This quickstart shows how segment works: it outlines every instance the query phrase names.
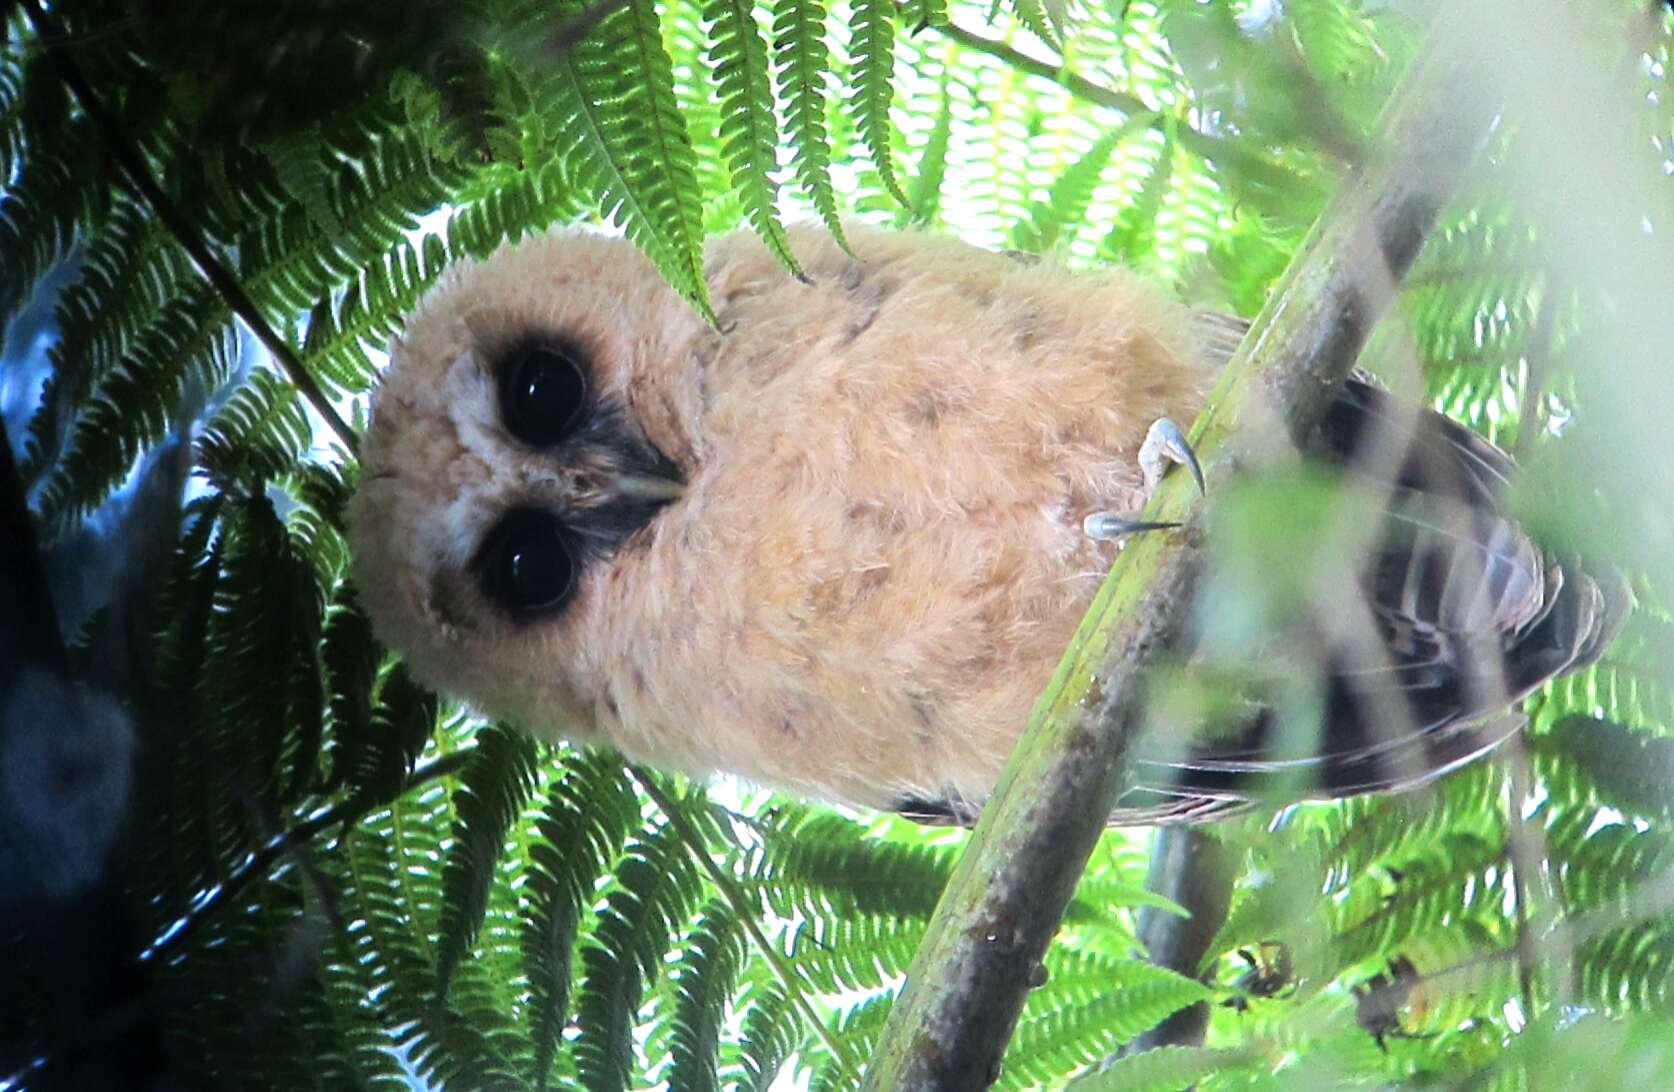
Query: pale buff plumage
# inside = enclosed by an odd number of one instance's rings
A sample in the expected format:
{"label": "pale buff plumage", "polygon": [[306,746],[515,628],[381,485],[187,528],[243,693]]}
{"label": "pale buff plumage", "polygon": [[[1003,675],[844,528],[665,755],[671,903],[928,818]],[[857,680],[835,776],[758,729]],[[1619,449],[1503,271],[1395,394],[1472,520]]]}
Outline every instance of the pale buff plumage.
{"label": "pale buff plumage", "polygon": [[[628,242],[575,231],[553,232],[451,272],[409,321],[374,400],[360,489],[351,511],[355,578],[378,633],[429,685],[544,736],[610,743],[636,759],[697,774],[719,770],[803,794],[884,808],[906,799],[981,799],[990,789],[1115,551],[1084,536],[1082,519],[1095,510],[1137,511],[1146,499],[1136,460],[1148,426],[1161,415],[1190,422],[1214,376],[1187,312],[1123,270],[1073,275],[1050,261],[1032,264],[931,235],[891,233],[851,227],[852,257],[818,227],[790,233],[808,282],[793,279],[750,234],[732,234],[711,244],[705,269],[720,328],[706,326]],[[489,607],[465,569],[488,525],[506,505],[565,487],[574,471],[509,440],[495,418],[493,348],[532,327],[564,330],[589,348],[596,389],[621,396],[647,439],[681,467],[687,491],[612,555],[583,568],[576,596],[553,619],[513,624]]]}

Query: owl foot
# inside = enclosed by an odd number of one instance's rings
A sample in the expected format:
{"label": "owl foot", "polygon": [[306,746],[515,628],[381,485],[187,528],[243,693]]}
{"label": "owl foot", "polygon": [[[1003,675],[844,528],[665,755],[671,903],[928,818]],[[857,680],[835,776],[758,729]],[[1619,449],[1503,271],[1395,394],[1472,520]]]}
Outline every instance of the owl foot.
{"label": "owl foot", "polygon": [[1153,494],[1169,463],[1188,466],[1202,494],[1206,492],[1204,475],[1195,453],[1186,439],[1183,431],[1171,418],[1161,417],[1152,424],[1140,449],[1138,460],[1144,478],[1147,497]]}
{"label": "owl foot", "polygon": [[[1206,492],[1204,474],[1194,452],[1179,426],[1169,418],[1163,416],[1152,424],[1140,449],[1138,460],[1144,479],[1147,497],[1153,494],[1170,463],[1188,466],[1201,492]],[[1090,537],[1106,541],[1145,531],[1178,527],[1178,523],[1170,521],[1146,521],[1109,512],[1096,512],[1085,518],[1083,525],[1084,532]]]}
{"label": "owl foot", "polygon": [[1085,518],[1083,524],[1084,533],[1095,539],[1109,541],[1145,531],[1178,527],[1179,523],[1171,521],[1150,521],[1134,519],[1110,512],[1095,512]]}

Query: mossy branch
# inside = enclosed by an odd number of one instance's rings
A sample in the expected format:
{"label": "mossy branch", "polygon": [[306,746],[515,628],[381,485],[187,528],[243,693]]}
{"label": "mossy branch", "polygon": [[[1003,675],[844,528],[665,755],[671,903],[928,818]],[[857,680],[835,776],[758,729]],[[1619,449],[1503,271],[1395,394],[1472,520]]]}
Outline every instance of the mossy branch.
{"label": "mossy branch", "polygon": [[[1180,522],[1178,530],[1143,535],[1123,549],[1033,715],[944,894],[875,1052],[866,1087],[875,1090],[971,1090],[992,1084],[1032,980],[1126,777],[1131,748],[1142,723],[1145,672],[1180,639],[1201,566],[1206,514],[1188,475],[1175,474],[1160,488],[1145,518]],[[1212,488],[1275,441],[1281,429],[1302,438],[1318,423],[1458,181],[1492,129],[1497,114],[1485,89],[1465,86],[1480,38],[1469,23],[1471,4],[1454,4],[1437,19],[1429,43],[1386,108],[1377,149],[1364,169],[1347,177],[1224,374],[1191,434]]]}

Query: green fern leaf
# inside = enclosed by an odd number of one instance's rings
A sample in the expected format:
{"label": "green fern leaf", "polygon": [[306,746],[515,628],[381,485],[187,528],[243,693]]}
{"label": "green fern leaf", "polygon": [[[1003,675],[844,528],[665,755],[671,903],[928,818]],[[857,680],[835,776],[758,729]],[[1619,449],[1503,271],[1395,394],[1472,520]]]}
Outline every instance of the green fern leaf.
{"label": "green fern leaf", "polygon": [[790,950],[798,979],[817,990],[832,994],[881,989],[892,984],[907,971],[924,934],[924,919],[834,911],[798,924],[791,937]]}
{"label": "green fern leaf", "polygon": [[1137,133],[1149,130],[1155,119],[1154,113],[1135,114],[1120,126],[1104,134],[1066,169],[1053,184],[1048,194],[1031,209],[1027,220],[1014,225],[1011,241],[1013,248],[1035,253],[1043,253],[1057,246],[1066,227],[1080,224],[1114,150],[1125,140]]}
{"label": "green fern leaf", "polygon": [[1063,53],[1063,35],[1055,17],[1049,11],[1043,0],[1012,0],[1012,6],[1023,25],[1041,41],[1058,53]]}
{"label": "green fern leaf", "polygon": [[718,1092],[721,1086],[718,1074],[719,1049],[724,1029],[722,1023],[747,955],[747,940],[742,926],[725,901],[713,900],[700,913],[697,922],[686,941],[685,952],[675,972],[676,1007],[672,1019],[671,1064],[665,1075],[670,1087],[697,1092]]}
{"label": "green fern leaf", "polygon": [[[833,1032],[849,1052],[864,1057],[871,1053],[882,1030],[894,1000],[894,991],[888,991],[873,996],[852,1007],[834,1022]],[[853,1076],[839,1060],[824,1050],[809,1049],[817,1059],[809,1086],[810,1092],[836,1092],[853,1087]]]}
{"label": "green fern leaf", "polygon": [[855,0],[849,47],[852,65],[851,81],[853,107],[859,129],[872,161],[887,191],[902,205],[911,208],[896,176],[892,147],[893,127],[889,114],[894,95],[895,39],[895,5],[893,0]]}
{"label": "green fern leaf", "polygon": [[30,422],[21,469],[26,479],[33,481],[62,454],[64,431],[100,376],[117,367],[135,337],[167,303],[175,285],[192,280],[189,264],[157,220],[139,203],[117,197],[106,220],[88,235],[75,280],[60,292],[54,312],[62,336],[47,352],[52,368],[42,392],[41,402]]}
{"label": "green fern leaf", "polygon": [[940,213],[941,191],[946,174],[948,152],[952,134],[953,96],[954,85],[949,72],[943,72],[940,86],[940,105],[935,122],[920,152],[916,171],[907,191],[908,205],[897,211],[896,225],[902,227],[915,220],[926,223],[935,223]]}
{"label": "green fern leaf", "polygon": [[778,829],[794,831],[795,837],[769,838],[757,877],[764,885],[763,892],[778,913],[818,918],[855,913],[928,918],[952,870],[954,855],[946,848],[904,845],[866,837],[860,825],[836,816],[797,812],[787,808],[778,822]]}
{"label": "green fern leaf", "polygon": [[259,481],[280,477],[292,470],[311,444],[311,426],[292,386],[265,369],[253,370],[249,377],[208,424],[196,443],[197,460],[217,486],[224,489],[240,486],[248,488]]}
{"label": "green fern leaf", "polygon": [[387,800],[396,795],[435,728],[438,706],[436,697],[413,680],[404,664],[397,662],[384,673],[365,744],[355,754],[356,764],[348,770],[349,783],[357,799],[369,803]]}
{"label": "green fern leaf", "polygon": [[1101,256],[1113,264],[1140,267],[1154,252],[1157,217],[1170,189],[1174,158],[1174,145],[1165,141],[1137,194],[1123,209],[1101,246]]}
{"label": "green fern leaf", "polygon": [[488,905],[489,889],[510,828],[533,787],[539,748],[534,738],[499,724],[479,732],[471,762],[462,774],[455,796],[455,847],[443,864],[443,893],[437,961],[438,993],[445,998],[456,964],[475,941]]}
{"label": "green fern leaf", "polygon": [[835,193],[830,175],[830,143],[826,120],[827,102],[826,81],[829,77],[829,51],[826,41],[826,7],[820,0],[775,0],[773,26],[775,58],[774,69],[779,96],[785,103],[784,124],[792,148],[794,168],[802,189],[836,239],[847,249],[838,215]]}
{"label": "green fern leaf", "polygon": [[629,833],[640,824],[638,801],[619,758],[605,753],[568,753],[548,791],[548,800],[538,827],[539,840],[530,848],[530,905],[522,941],[524,964],[531,988],[529,1011],[536,1077],[540,1087],[546,1088],[562,1032],[567,1024],[573,952],[584,912],[591,905],[597,878],[607,873]]}
{"label": "green fern leaf", "polygon": [[374,698],[378,667],[384,654],[373,636],[371,622],[360,607],[353,585],[343,584],[338,587],[324,627],[321,655],[333,741],[331,768],[325,786],[333,791],[349,783],[350,774],[358,765],[372,733]]}
{"label": "green fern leaf", "polygon": [[[206,638],[211,658],[198,714],[207,729],[209,751],[228,780],[230,794],[258,801],[269,815],[286,795],[311,779],[322,695],[317,660],[324,597],[311,566],[297,556],[268,496],[259,494],[234,505],[227,524],[224,568]],[[283,789],[278,776],[288,752],[293,767],[289,789]]]}
{"label": "green fern leaf", "polygon": [[627,235],[649,255],[669,282],[709,320],[714,321],[702,268],[702,210],[694,171],[692,143],[674,99],[672,64],[662,45],[655,8],[649,0],[633,0],[614,8],[557,62],[558,115],[565,164],[602,196],[605,215],[620,218]]}
{"label": "green fern leaf", "polygon": [[1250,1049],[1165,1046],[1122,1057],[1067,1086],[1070,1092],[1173,1092],[1196,1084],[1213,1075],[1247,1071],[1260,1063],[1260,1056]]}
{"label": "green fern leaf", "polygon": [[99,505],[130,470],[143,451],[167,433],[190,389],[213,389],[228,375],[234,343],[226,325],[227,309],[206,282],[198,281],[157,315],[146,332],[129,348],[120,366],[101,377],[91,396],[80,406],[65,449],[39,496],[37,507],[43,525],[62,530],[73,518]]}
{"label": "green fern leaf", "polygon": [[1646,1012],[1667,1014],[1674,1006],[1674,960],[1668,956],[1674,949],[1674,924],[1663,920],[1636,923],[1606,932],[1579,945],[1575,957],[1575,976],[1584,997],[1610,1012]]}
{"label": "green fern leaf", "polygon": [[1577,766],[1589,776],[1605,802],[1633,814],[1664,819],[1674,818],[1674,740],[1584,715],[1565,716],[1535,742],[1538,749]]}
{"label": "green fern leaf", "polygon": [[744,992],[740,999],[740,1008],[744,1012],[743,1029],[737,1051],[736,1086],[749,1092],[769,1092],[786,1062],[801,1046],[806,1037],[799,1012],[780,984],[774,983]]}
{"label": "green fern leaf", "polygon": [[1077,960],[1061,957],[1051,962],[1047,984],[1030,997],[1007,1052],[999,1087],[1013,1088],[1058,1083],[1071,1071],[1102,1058],[1126,1041],[1182,1008],[1209,998],[1209,990],[1201,983],[1139,960]]}
{"label": "green fern leaf", "polygon": [[777,209],[777,185],[773,177],[779,144],[767,50],[754,16],[754,5],[746,0],[707,0],[703,16],[712,23],[708,57],[712,63],[722,118],[720,130],[721,150],[732,170],[733,183],[741,198],[746,217],[781,264],[800,278],[802,272],[789,246]]}
{"label": "green fern leaf", "polygon": [[686,850],[670,826],[662,826],[630,844],[614,871],[618,885],[607,897],[591,944],[582,949],[583,979],[578,1004],[578,1034],[574,1049],[580,1077],[585,1086],[598,1091],[630,1088],[638,1053],[632,1033],[646,983],[656,981],[673,933],[691,912],[701,885]]}

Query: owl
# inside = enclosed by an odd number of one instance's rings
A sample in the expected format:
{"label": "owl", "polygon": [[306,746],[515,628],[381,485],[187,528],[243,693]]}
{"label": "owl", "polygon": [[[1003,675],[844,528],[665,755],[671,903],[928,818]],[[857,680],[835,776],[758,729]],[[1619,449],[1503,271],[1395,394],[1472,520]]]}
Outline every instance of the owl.
{"label": "owl", "polygon": [[[717,321],[705,322],[628,241],[578,230],[554,231],[450,271],[407,320],[374,397],[349,519],[354,581],[377,633],[424,682],[481,712],[546,737],[613,746],[632,759],[698,776],[720,772],[804,796],[943,822],[973,821],[1118,549],[1170,461],[1197,465],[1173,422],[1193,419],[1243,329],[1237,320],[1195,313],[1120,268],[1084,273],[927,234],[852,227],[847,251],[820,227],[791,230],[805,277],[790,275],[751,234],[721,236],[706,251],[705,274]],[[1256,796],[1281,772],[1293,794],[1330,796],[1417,783],[1491,748],[1517,722],[1491,716],[1548,678],[1596,658],[1625,610],[1625,591],[1554,560],[1500,513],[1511,460],[1458,424],[1421,412],[1385,491],[1388,513],[1356,580],[1381,642],[1374,666],[1323,657],[1326,727],[1303,753],[1279,752],[1274,717],[1259,709],[1197,743],[1142,752],[1136,785],[1112,821],[1199,819]],[[1333,407],[1311,448],[1313,457],[1354,468],[1399,409],[1383,391],[1356,379]]]}

